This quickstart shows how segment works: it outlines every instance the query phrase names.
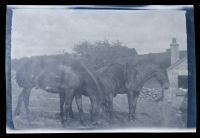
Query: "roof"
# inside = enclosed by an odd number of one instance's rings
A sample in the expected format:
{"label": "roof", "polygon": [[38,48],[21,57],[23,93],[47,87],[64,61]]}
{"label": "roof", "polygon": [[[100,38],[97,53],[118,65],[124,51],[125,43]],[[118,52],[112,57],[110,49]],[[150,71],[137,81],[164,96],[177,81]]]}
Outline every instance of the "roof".
{"label": "roof", "polygon": [[187,56],[184,56],[184,57],[180,59],[176,62],[167,68],[167,70],[170,70],[182,63],[183,61],[187,60]]}
{"label": "roof", "polygon": [[[160,64],[160,63],[164,64],[165,67],[168,68],[171,66],[171,55],[169,51],[167,52],[154,53],[139,55],[140,60],[141,59],[147,59],[156,64]],[[179,52],[179,59],[181,59],[185,57],[186,55],[187,57],[187,52],[186,50],[182,50],[180,51]],[[153,58],[154,59],[151,59],[151,55]]]}

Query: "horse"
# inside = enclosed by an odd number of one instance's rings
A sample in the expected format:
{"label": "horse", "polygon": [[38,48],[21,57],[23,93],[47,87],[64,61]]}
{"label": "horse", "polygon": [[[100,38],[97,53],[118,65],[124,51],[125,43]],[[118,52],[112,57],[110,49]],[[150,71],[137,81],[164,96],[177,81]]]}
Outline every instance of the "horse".
{"label": "horse", "polygon": [[[166,70],[162,65],[163,64],[159,65],[153,64],[149,62],[138,62],[137,64],[133,65],[129,63],[123,64],[119,64],[115,63],[101,69],[97,70],[95,74],[102,91],[106,101],[104,104],[111,120],[113,119],[113,97],[114,97],[118,94],[127,94],[129,111],[129,115],[128,116],[129,120],[134,120],[135,118],[135,113],[137,101],[138,98],[141,90],[146,81],[147,81],[152,78],[155,78],[163,89],[168,89],[169,87],[169,83],[168,76]],[[163,95],[163,90],[162,92],[162,97]]]}
{"label": "horse", "polygon": [[[15,110],[15,114],[16,116],[20,114],[20,110],[22,103],[23,101],[24,103],[27,116],[29,120],[29,113],[30,115],[29,106],[29,102],[30,94],[33,88],[37,88],[36,84],[36,79],[40,73],[41,74],[44,73],[44,68],[46,67],[50,68],[49,64],[50,65],[53,63],[54,66],[59,66],[57,65],[62,64],[57,58],[57,61],[55,56],[37,56],[39,57],[24,58],[16,60],[13,60],[12,65],[12,69],[16,71],[16,81],[18,85],[22,88],[22,92],[20,94],[18,98],[18,102]],[[52,89],[53,90],[48,89],[50,90],[46,90],[47,92],[59,94],[60,98],[60,102],[61,104],[64,98],[63,95],[63,92],[59,91],[55,91]],[[72,108],[71,110],[71,117],[73,117]],[[62,115],[62,108],[60,108],[61,113]],[[56,62],[52,62],[55,60],[56,60]]]}
{"label": "horse", "polygon": [[[64,124],[64,117],[65,115],[67,122],[70,118],[70,113],[72,102],[74,98],[75,97],[80,116],[79,116],[81,124],[84,124],[83,112],[82,101],[81,95],[88,96],[91,102],[91,120],[93,121],[97,121],[98,111],[99,113],[98,108],[100,107],[98,103],[101,101],[99,93],[95,83],[88,74],[83,71],[81,72],[77,72],[73,70],[70,66],[66,66],[60,65],[57,69],[49,70],[45,70],[45,73],[40,75],[38,78],[37,83],[38,81],[38,87],[44,90],[49,91],[60,91],[63,95],[64,99],[62,100],[60,105],[61,111],[61,116],[62,124]],[[64,113],[62,109],[65,104],[65,111]]]}
{"label": "horse", "polygon": [[[74,68],[72,69],[70,64],[66,65],[61,62],[60,57],[58,61],[52,56],[46,56],[44,57],[35,57],[27,60],[17,69],[16,67],[16,80],[19,86],[23,88],[21,93],[18,98],[18,103],[15,112],[16,115],[19,115],[22,102],[24,102],[25,107],[28,119],[30,114],[29,107],[29,100],[31,89],[35,87],[40,88],[48,92],[55,93],[59,93],[60,99],[60,105],[61,123],[64,124],[64,114],[63,107],[65,103],[66,119],[69,120],[69,117],[73,117],[73,112],[71,107],[74,96],[76,101],[80,115],[80,122],[83,123],[83,113],[81,95],[85,95],[90,97],[91,103],[91,120],[95,120],[92,118],[97,116],[97,98],[96,94],[98,94],[95,83],[87,72],[82,67],[81,70],[82,72],[78,71],[74,71],[74,69],[77,70],[77,66],[71,66]],[[65,57],[62,57],[62,61],[63,59]],[[74,61],[69,61],[72,62]]]}

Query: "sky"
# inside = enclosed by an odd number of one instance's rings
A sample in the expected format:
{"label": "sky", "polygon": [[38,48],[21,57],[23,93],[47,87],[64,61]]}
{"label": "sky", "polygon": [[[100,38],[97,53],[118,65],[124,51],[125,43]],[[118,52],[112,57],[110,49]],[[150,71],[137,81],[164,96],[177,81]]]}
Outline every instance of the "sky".
{"label": "sky", "polygon": [[92,42],[100,40],[107,40],[111,42],[118,40],[122,42],[126,47],[135,48],[138,54],[153,53],[163,52],[170,48],[170,44],[173,37],[176,38],[179,45],[179,49],[186,50],[187,46],[185,11],[169,10],[85,10],[63,9],[19,9],[13,9],[12,32],[12,42],[11,57],[14,58],[28,57],[37,55],[52,54],[57,54],[63,51],[71,53],[75,45],[86,40]]}

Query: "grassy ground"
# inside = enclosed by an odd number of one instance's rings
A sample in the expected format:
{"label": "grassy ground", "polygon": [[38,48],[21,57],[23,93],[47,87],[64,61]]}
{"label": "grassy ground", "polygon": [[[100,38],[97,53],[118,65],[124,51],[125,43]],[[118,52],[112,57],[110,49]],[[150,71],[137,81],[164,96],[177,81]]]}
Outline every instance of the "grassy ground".
{"label": "grassy ground", "polygon": [[[102,128],[128,127],[147,128],[158,127],[158,128],[162,127],[163,123],[162,110],[162,102],[156,102],[152,100],[153,94],[155,99],[159,96],[159,91],[156,93],[152,92],[152,93],[142,92],[138,100],[136,111],[136,119],[132,122],[128,121],[128,104],[126,95],[118,95],[114,100],[115,119],[113,123],[104,122]],[[30,100],[30,105],[29,105],[31,112],[31,121],[28,123],[25,112],[24,105],[22,107],[20,116],[13,116],[15,128],[20,129],[43,129],[41,128],[50,129],[63,129],[63,128],[60,122],[59,111],[59,97],[57,94],[53,94],[40,90],[33,89],[31,93]],[[70,128],[89,128],[94,127],[89,120],[90,101],[87,97],[83,97],[83,105],[85,114],[84,114],[86,125],[84,126],[80,125],[77,116],[77,108],[74,100],[73,103],[73,109],[75,113],[75,119],[73,119],[69,125]],[[20,89],[14,80],[12,84],[13,104],[13,112],[16,107],[18,95],[20,94],[21,88]],[[146,87],[151,87],[155,88],[155,87],[159,88],[157,84],[153,81],[151,81],[144,86]],[[174,122],[174,127],[182,127],[180,121],[180,117],[176,117],[178,118]]]}

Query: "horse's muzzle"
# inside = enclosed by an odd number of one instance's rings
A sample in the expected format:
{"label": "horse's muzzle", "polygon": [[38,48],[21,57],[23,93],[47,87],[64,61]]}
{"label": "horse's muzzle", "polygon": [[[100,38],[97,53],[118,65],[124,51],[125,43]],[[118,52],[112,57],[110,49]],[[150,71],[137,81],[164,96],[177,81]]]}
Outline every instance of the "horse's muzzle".
{"label": "horse's muzzle", "polygon": [[165,90],[169,88],[169,83],[164,83],[162,87],[162,89],[166,89]]}

